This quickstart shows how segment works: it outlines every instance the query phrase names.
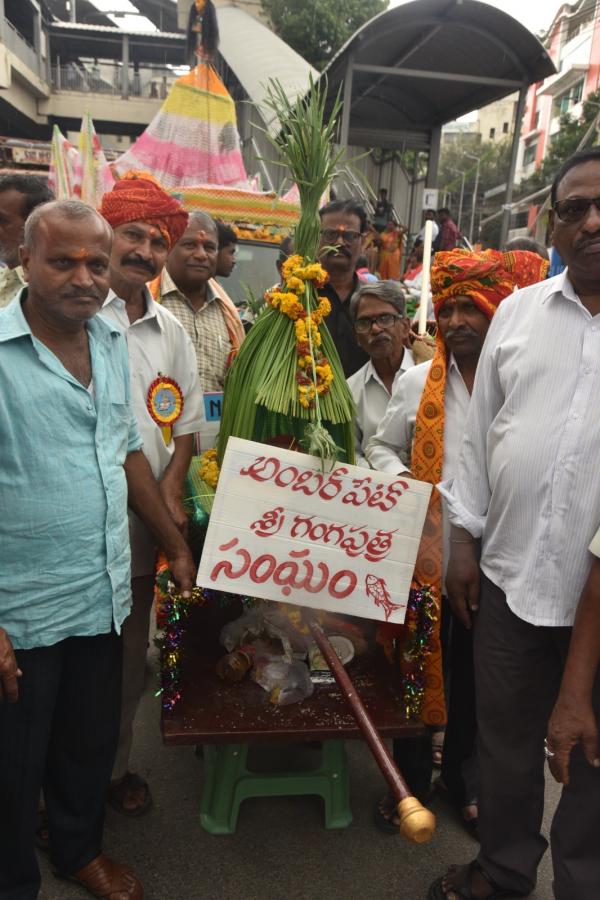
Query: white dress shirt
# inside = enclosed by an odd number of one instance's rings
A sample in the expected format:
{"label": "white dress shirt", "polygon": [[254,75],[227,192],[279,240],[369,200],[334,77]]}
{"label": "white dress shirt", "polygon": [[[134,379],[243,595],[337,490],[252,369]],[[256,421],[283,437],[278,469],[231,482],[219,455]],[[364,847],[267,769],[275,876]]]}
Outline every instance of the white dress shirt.
{"label": "white dress shirt", "polygon": [[[432,220],[432,243],[436,239],[439,233],[439,228],[438,223]],[[425,230],[425,226],[424,224],[418,233],[415,242],[424,241]]]}
{"label": "white dress shirt", "polygon": [[595,535],[591,543],[589,548],[590,552],[594,554],[595,556],[600,557],[600,528]]}
{"label": "white dress shirt", "polygon": [[[410,369],[396,382],[386,414],[366,448],[366,458],[374,469],[395,474],[410,470],[415,424],[418,410],[431,362],[427,361]],[[442,472],[444,480],[454,478],[457,473],[461,446],[470,400],[470,396],[454,358],[450,356],[447,371],[444,398],[444,451]],[[442,502],[444,546],[444,573],[449,555],[449,524],[446,504]]]}
{"label": "white dress shirt", "polygon": [[[364,366],[346,380],[356,404],[355,431],[355,445],[356,465],[369,468],[369,464],[365,458],[365,449],[369,440],[376,431],[386,411],[391,396],[370,359]],[[412,351],[405,348],[400,367],[396,373],[392,387],[393,392],[401,375],[415,365]]]}
{"label": "white dress shirt", "polygon": [[[126,337],[129,355],[132,403],[143,444],[143,451],[158,481],[162,477],[175,451],[174,438],[197,432],[204,422],[203,397],[198,377],[196,357],[192,342],[181,325],[173,315],[154,300],[146,287],[146,313],[131,324],[128,317],[125,302],[110,291],[102,309],[102,315],[120,328]],[[150,385],[160,375],[174,379],[181,389],[184,400],[183,412],[174,424],[170,444],[165,444],[161,427],[151,418],[147,404]],[[154,572],[155,541],[146,527],[137,516],[130,511],[130,532],[132,556],[132,576],[146,575]]]}
{"label": "white dress shirt", "polygon": [[588,547],[600,520],[600,314],[593,317],[579,300],[565,270],[561,275],[516,292],[503,301],[491,324],[479,362],[456,481],[439,487],[450,505],[452,522],[482,539],[481,569],[506,595],[509,608],[524,621],[541,626],[571,626],[590,563]]}

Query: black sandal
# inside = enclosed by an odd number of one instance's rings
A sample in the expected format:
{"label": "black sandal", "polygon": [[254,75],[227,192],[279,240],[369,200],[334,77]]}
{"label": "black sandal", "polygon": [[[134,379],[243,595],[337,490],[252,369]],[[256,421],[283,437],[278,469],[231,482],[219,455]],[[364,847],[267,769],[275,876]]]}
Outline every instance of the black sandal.
{"label": "black sandal", "polygon": [[[123,777],[109,786],[106,797],[109,804],[116,810],[122,814],[129,817],[138,817],[148,813],[153,804],[152,797],[148,783],[138,775],[128,772]],[[140,805],[132,809],[125,807],[124,804],[125,795],[130,791],[134,790],[145,789],[145,799]]]}
{"label": "black sandal", "polygon": [[464,878],[462,883],[444,890],[443,885],[444,877],[460,867],[452,866],[447,874],[439,878],[429,887],[428,900],[447,900],[448,894],[452,893],[465,900],[479,900],[473,892],[472,887],[473,874],[478,871],[492,888],[492,893],[488,894],[485,900],[500,900],[504,898],[528,896],[500,888],[485,872],[476,860],[464,867]]}

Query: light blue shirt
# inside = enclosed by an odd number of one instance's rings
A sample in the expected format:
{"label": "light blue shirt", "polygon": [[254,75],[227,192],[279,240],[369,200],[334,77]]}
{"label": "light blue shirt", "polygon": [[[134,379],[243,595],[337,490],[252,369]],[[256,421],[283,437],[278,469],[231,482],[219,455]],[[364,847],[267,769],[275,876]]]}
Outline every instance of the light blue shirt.
{"label": "light blue shirt", "polygon": [[128,358],[125,340],[116,327],[97,317],[87,323],[93,380],[88,390],[69,373],[55,355],[32,334],[21,307],[25,289],[0,314],[0,623],[17,649],[48,646],[72,636],[91,636],[119,629],[130,608],[130,557],[127,510],[127,486],[123,464],[128,453],[142,447],[131,406]]}

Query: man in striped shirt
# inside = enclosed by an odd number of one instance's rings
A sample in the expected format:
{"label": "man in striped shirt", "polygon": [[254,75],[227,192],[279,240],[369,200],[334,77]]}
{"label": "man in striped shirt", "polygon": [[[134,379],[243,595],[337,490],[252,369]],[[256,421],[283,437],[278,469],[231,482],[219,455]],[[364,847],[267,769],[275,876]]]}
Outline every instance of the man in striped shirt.
{"label": "man in striped shirt", "polygon": [[[429,900],[473,900],[527,895],[535,888],[537,867],[548,844],[540,832],[544,803],[544,758],[548,719],[557,697],[577,605],[590,568],[588,546],[600,519],[600,417],[597,410],[600,393],[600,148],[567,160],[551,187],[553,242],[568,266],[564,273],[507,297],[494,318],[480,358],[456,480],[440,485],[451,512],[451,555],[445,584],[454,611],[468,628],[473,624],[480,769],[480,855],[470,866],[453,868],[430,887]],[[600,855],[596,841],[600,830],[600,774],[579,752],[572,754],[569,783],[564,789],[551,831],[556,900],[596,900],[600,895]]]}
{"label": "man in striped shirt", "polygon": [[239,315],[233,303],[215,279],[219,246],[218,231],[215,223],[207,214],[196,212],[190,215],[186,231],[173,247],[161,276],[149,285],[154,297],[177,318],[191,339],[196,353],[200,383],[204,392],[222,392],[227,371],[245,335]]}

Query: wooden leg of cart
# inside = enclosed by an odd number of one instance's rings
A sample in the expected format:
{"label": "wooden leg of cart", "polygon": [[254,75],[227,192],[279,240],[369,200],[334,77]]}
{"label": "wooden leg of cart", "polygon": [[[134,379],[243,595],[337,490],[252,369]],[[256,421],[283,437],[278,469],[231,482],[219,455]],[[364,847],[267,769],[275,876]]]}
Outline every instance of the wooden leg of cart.
{"label": "wooden leg of cart", "polygon": [[321,626],[312,619],[309,623],[310,630],[338,685],[350,706],[352,713],[396,799],[401,833],[407,839],[416,843],[424,843],[430,839],[435,829],[435,816],[412,795],[406,783],[397,768],[387,747],[377,731],[353,684]]}

